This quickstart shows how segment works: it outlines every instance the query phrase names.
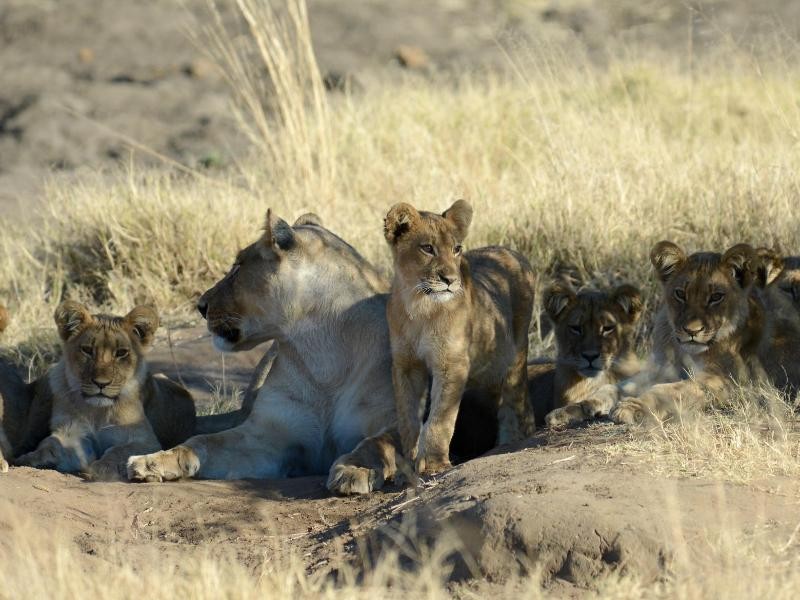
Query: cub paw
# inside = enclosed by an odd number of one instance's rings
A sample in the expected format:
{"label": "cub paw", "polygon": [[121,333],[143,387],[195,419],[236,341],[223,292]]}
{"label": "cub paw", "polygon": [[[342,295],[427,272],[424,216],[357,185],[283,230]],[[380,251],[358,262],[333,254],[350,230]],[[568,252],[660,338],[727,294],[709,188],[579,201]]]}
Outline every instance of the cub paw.
{"label": "cub paw", "polygon": [[107,482],[116,482],[125,480],[126,471],[125,464],[121,464],[101,461],[95,461],[88,466],[82,473],[85,479],[90,481]]}
{"label": "cub paw", "polygon": [[131,456],[127,462],[127,476],[130,481],[157,482],[171,481],[196,475],[200,467],[200,461],[196,454],[191,448],[180,446],[170,450],[157,452],[149,455]]}
{"label": "cub paw", "polygon": [[418,475],[423,476],[428,476],[436,474],[452,468],[452,465],[447,457],[434,457],[422,455],[416,460],[415,469]]}
{"label": "cub paw", "polygon": [[40,448],[36,450],[22,455],[14,461],[16,466],[23,466],[41,469],[51,469],[56,468],[57,462],[54,452],[48,448]]}
{"label": "cub paw", "polygon": [[9,470],[9,465],[7,461],[1,456],[0,457],[0,473],[7,473]]}
{"label": "cub paw", "polygon": [[642,424],[652,420],[652,414],[648,408],[642,404],[640,400],[632,397],[621,399],[610,413],[610,417],[615,423],[622,424]]}
{"label": "cub paw", "polygon": [[549,412],[545,417],[545,423],[548,428],[553,429],[562,429],[581,423],[582,419],[575,416],[565,407],[561,407]]}
{"label": "cub paw", "polygon": [[383,486],[383,479],[377,471],[373,469],[347,464],[335,464],[331,469],[327,483],[327,487],[330,492],[339,495],[346,495],[367,494]]}

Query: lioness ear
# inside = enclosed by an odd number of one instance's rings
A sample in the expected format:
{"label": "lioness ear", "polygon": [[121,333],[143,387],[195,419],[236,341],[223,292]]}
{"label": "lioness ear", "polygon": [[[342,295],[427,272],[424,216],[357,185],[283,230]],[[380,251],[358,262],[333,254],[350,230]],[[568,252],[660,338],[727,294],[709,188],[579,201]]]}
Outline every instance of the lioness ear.
{"label": "lioness ear", "polygon": [[723,256],[721,261],[723,265],[729,268],[733,277],[742,288],[746,288],[753,284],[756,278],[756,270],[754,266],[756,256],[755,252],[751,246],[747,244],[737,244],[726,251]]}
{"label": "lioness ear", "polygon": [[159,316],[157,312],[153,307],[147,306],[137,306],[125,316],[125,321],[133,334],[138,337],[142,346],[146,347],[150,345],[160,324]]}
{"label": "lioness ear", "polygon": [[67,341],[76,335],[92,322],[93,318],[87,307],[80,303],[73,301],[65,301],[57,307],[54,317],[60,336],[63,341]]}
{"label": "lioness ear", "polygon": [[634,286],[628,284],[624,284],[615,288],[611,295],[612,299],[623,309],[628,321],[632,323],[638,320],[642,310],[643,304],[640,291]]}
{"label": "lioness ear", "polygon": [[650,259],[656,271],[657,276],[662,283],[667,282],[676,271],[680,269],[687,260],[686,255],[682,249],[674,243],[667,241],[661,241],[654,246],[650,254]]}
{"label": "lioness ear", "polygon": [[473,210],[470,204],[462,199],[458,199],[452,206],[442,213],[443,217],[455,225],[457,232],[457,236],[461,241],[466,237],[472,220]]}
{"label": "lioness ear", "polygon": [[384,220],[384,235],[386,240],[390,245],[394,245],[399,239],[415,225],[419,222],[421,218],[419,213],[414,207],[407,203],[398,203],[391,207]]}
{"label": "lioness ear", "polygon": [[779,250],[762,247],[755,250],[756,260],[756,284],[763,288],[767,286],[777,279],[783,270],[784,266],[784,262]]}
{"label": "lioness ear", "polygon": [[563,282],[555,282],[544,290],[543,298],[545,310],[553,322],[557,322],[561,316],[563,316],[567,308],[573,304],[576,300],[576,295],[573,289],[567,284]]}
{"label": "lioness ear", "polygon": [[282,219],[272,215],[271,209],[268,209],[266,218],[264,239],[263,240],[267,247],[277,250],[288,250],[293,246],[295,239],[294,232],[289,224]]}
{"label": "lioness ear", "polygon": [[305,225],[311,225],[321,227],[323,227],[321,218],[314,213],[305,213],[296,219],[293,225],[295,227]]}

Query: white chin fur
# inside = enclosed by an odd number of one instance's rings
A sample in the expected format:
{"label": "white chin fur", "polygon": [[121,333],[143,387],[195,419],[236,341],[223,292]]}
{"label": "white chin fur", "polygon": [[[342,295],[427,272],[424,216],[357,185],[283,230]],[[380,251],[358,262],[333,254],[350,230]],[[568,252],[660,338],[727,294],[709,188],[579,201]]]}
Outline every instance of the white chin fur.
{"label": "white chin fur", "polygon": [[454,299],[455,295],[454,293],[447,291],[445,292],[436,292],[429,295],[428,298],[435,302],[440,303],[445,303],[449,302]]}
{"label": "white chin fur", "polygon": [[98,395],[85,398],[86,402],[90,405],[96,407],[109,407],[114,404],[114,400],[107,397]]}
{"label": "white chin fur", "polygon": [[689,343],[682,343],[681,346],[683,351],[691,355],[696,355],[704,353],[708,350],[708,345]]}
{"label": "white chin fur", "polygon": [[234,344],[230,342],[222,337],[217,335],[213,335],[212,340],[213,345],[215,349],[221,352],[234,352]]}

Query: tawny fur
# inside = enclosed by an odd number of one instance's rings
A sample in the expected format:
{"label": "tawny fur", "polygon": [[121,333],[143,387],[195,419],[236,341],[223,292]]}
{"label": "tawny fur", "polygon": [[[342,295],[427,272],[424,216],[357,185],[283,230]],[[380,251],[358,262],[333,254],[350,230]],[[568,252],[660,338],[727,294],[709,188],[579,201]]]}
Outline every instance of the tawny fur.
{"label": "tawny fur", "polygon": [[144,355],[151,343],[159,322],[157,313],[149,307],[137,307],[124,317],[91,314],[85,306],[74,302],[65,302],[57,309],[55,317],[63,347],[63,358],[41,379],[34,384],[33,405],[50,407],[49,425],[50,433],[35,449],[20,456],[15,460],[16,465],[55,469],[62,472],[81,473],[92,479],[113,480],[125,478],[127,459],[134,454],[158,450],[164,445],[174,445],[184,440],[195,430],[195,405],[186,390],[165,378],[150,375]]}
{"label": "tawny fur", "polygon": [[700,252],[687,256],[681,248],[670,242],[660,242],[651,251],[651,261],[662,284],[663,303],[655,319],[653,349],[649,367],[638,375],[615,386],[606,386],[596,394],[598,402],[604,402],[613,420],[623,423],[661,421],[702,409],[708,405],[726,403],[736,385],[752,383],[769,383],[785,391],[794,391],[800,383],[800,365],[797,360],[797,349],[800,339],[798,320],[789,312],[784,317],[767,309],[760,285],[766,283],[759,274],[764,265],[762,257],[748,245],[740,244],[722,253]]}
{"label": "tawny fur", "polygon": [[552,365],[532,364],[528,367],[529,394],[536,413],[541,413],[546,424],[553,428],[564,427],[593,417],[596,411],[589,400],[602,386],[615,383],[632,376],[642,368],[635,352],[635,338],[636,328],[643,306],[639,290],[628,284],[596,289],[589,287],[575,291],[569,282],[557,279],[544,292],[544,307],[554,327],[557,352],[556,360]]}
{"label": "tawny fur", "polygon": [[[392,374],[399,429],[404,455],[414,462],[418,474],[436,473],[450,466],[449,449],[462,396],[467,389],[491,396],[498,408],[498,442],[502,444],[524,439],[534,431],[534,417],[527,400],[527,346],[533,299],[533,273],[526,259],[511,250],[493,246],[463,253],[462,245],[472,218],[472,208],[461,199],[441,215],[419,211],[407,204],[394,205],[385,219],[385,236],[393,254],[395,272],[387,312],[392,348]],[[429,415],[423,426],[422,420],[430,377],[431,383]]]}

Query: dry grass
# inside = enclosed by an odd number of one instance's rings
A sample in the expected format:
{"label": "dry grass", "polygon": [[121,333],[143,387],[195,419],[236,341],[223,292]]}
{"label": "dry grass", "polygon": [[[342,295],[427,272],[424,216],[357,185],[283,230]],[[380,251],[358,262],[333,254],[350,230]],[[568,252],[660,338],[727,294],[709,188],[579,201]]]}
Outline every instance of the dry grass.
{"label": "dry grass", "polygon": [[[796,208],[800,177],[800,67],[778,57],[762,63],[732,47],[723,60],[682,71],[672,59],[618,59],[600,70],[579,54],[539,48],[513,56],[511,74],[438,82],[416,77],[367,89],[358,95],[325,96],[310,48],[304,6],[290,2],[286,20],[254,0],[230,0],[239,5],[244,35],[233,36],[218,23],[199,33],[230,79],[240,117],[254,144],[254,155],[235,170],[219,176],[132,171],[48,187],[46,212],[30,228],[3,227],[0,233],[0,298],[15,316],[4,340],[31,365],[49,360],[55,337],[50,317],[64,297],[80,298],[100,307],[122,312],[139,302],[154,302],[169,319],[186,319],[198,295],[224,272],[239,248],[254,238],[268,206],[289,220],[310,209],[373,261],[388,268],[388,254],[381,236],[381,221],[389,205],[401,199],[429,209],[443,209],[457,197],[467,197],[477,209],[469,245],[506,244],[523,251],[541,271],[555,258],[570,258],[590,270],[619,271],[644,288],[652,303],[655,291],[646,257],[652,243],[668,237],[693,249],[720,249],[742,240],[800,251],[800,213]],[[310,576],[297,560],[254,576],[233,562],[200,559],[175,572],[158,561],[142,570],[96,562],[88,570],[67,544],[22,543],[23,532],[12,532],[0,549],[0,598],[93,596],[113,598],[147,594],[154,597],[370,597],[386,595],[437,598],[446,595],[439,565],[434,562],[420,575],[400,577],[393,562],[375,570],[374,578],[333,590],[330,578]],[[746,394],[744,406],[667,429],[653,437],[636,436],[607,450],[646,462],[655,475],[715,477],[743,482],[774,475],[800,476],[800,444],[788,418],[752,409],[752,396]],[[654,588],[628,578],[598,582],[603,597],[795,596],[800,584],[795,539],[768,549],[722,540],[716,544],[719,568],[700,578],[688,568]],[[550,352],[548,344],[534,336],[533,351]],[[538,595],[539,581],[516,582]],[[267,86],[259,72],[272,75]]]}

